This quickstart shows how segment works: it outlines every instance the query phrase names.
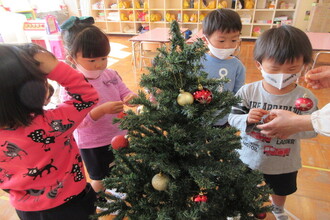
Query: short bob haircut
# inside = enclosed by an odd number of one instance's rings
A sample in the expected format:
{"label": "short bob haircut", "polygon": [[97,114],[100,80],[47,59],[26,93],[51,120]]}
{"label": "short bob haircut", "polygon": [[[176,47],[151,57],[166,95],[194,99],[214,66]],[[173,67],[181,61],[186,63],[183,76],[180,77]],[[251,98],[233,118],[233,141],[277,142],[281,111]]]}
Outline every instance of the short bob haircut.
{"label": "short bob haircut", "polygon": [[110,47],[109,40],[105,33],[103,32],[97,27],[91,24],[81,23],[80,24],[78,19],[69,30],[63,30],[61,33],[65,48],[67,52],[72,58],[76,58],[77,52],[81,52],[83,57],[85,58],[106,57],[110,52]]}
{"label": "short bob haircut", "polygon": [[242,26],[241,19],[238,13],[232,10],[228,9],[218,9],[209,13],[204,19],[202,23],[203,25],[203,34],[207,37],[211,36],[215,31],[219,31],[225,33],[235,32],[239,32],[240,33],[242,29]]}
{"label": "short bob haircut", "polygon": [[273,28],[266,31],[257,39],[255,44],[254,51],[254,59],[261,64],[264,59],[272,59],[278,64],[283,64],[287,62],[293,63],[295,59],[302,57],[304,64],[310,64],[312,61],[312,47],[308,37],[304,32],[297,28],[288,25],[284,25],[277,28]]}
{"label": "short bob haircut", "polygon": [[[34,117],[38,115],[43,115],[43,106],[46,94],[47,84],[46,74],[44,74],[38,67],[40,63],[33,59],[33,55],[37,50],[34,48],[39,48],[39,46],[31,44],[23,46],[8,45],[4,44],[0,46],[0,127],[3,128],[13,129],[22,126],[26,126],[30,125]],[[34,51],[27,52],[32,48]]]}

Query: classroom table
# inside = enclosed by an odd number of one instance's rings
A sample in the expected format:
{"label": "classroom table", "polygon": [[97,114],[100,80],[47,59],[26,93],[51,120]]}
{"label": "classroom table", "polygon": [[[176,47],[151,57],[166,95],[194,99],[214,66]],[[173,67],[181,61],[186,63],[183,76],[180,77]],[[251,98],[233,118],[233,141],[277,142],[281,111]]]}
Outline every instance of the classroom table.
{"label": "classroom table", "polygon": [[330,33],[326,33],[310,32],[306,32],[307,35],[312,45],[313,50],[319,50],[330,51]]}
{"label": "classroom table", "polygon": [[202,38],[203,37],[203,33],[202,29],[198,31],[199,32],[193,35],[191,35],[193,36],[186,41],[187,44],[191,44],[195,42],[195,40],[196,42],[198,38]]}
{"label": "classroom table", "polygon": [[[135,69],[136,67],[136,46],[138,45],[140,49],[140,46],[141,42],[151,42],[165,44],[170,42],[170,28],[156,28],[138,35],[133,37],[128,40],[132,42],[132,57],[134,64]],[[189,29],[186,28],[180,28],[181,33],[183,33]]]}
{"label": "classroom table", "polygon": [[330,33],[309,32],[308,32],[306,32],[307,35],[311,43],[313,51],[318,51],[315,56],[312,68],[314,68],[320,55],[323,54],[330,54]]}

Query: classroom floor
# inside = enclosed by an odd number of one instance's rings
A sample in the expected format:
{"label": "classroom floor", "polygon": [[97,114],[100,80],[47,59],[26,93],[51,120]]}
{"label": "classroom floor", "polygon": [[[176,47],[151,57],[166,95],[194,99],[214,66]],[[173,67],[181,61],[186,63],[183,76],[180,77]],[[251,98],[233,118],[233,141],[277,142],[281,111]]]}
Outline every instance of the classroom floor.
{"label": "classroom floor", "polygon": [[[302,140],[302,158],[303,168],[299,171],[298,178],[298,191],[287,198],[286,209],[292,220],[325,220],[330,219],[330,141],[330,137],[318,136],[318,137],[306,140]],[[111,46],[111,50],[109,62],[110,68],[115,69],[121,76],[126,85],[132,90],[136,92],[139,88],[139,81],[141,74],[147,70],[137,71],[133,71],[132,64],[131,44],[128,40],[131,36],[110,36]],[[247,69],[247,74],[246,83],[254,82],[261,79],[261,74],[256,68],[252,59],[254,41],[242,41],[240,57]],[[0,220],[17,220],[18,218],[15,211],[9,203],[7,194],[0,190]],[[329,93],[330,89],[313,91],[319,100],[319,108],[330,102],[330,97]],[[276,218],[269,212],[265,220],[273,220]],[[113,217],[110,216],[101,218],[105,220],[113,219]]]}

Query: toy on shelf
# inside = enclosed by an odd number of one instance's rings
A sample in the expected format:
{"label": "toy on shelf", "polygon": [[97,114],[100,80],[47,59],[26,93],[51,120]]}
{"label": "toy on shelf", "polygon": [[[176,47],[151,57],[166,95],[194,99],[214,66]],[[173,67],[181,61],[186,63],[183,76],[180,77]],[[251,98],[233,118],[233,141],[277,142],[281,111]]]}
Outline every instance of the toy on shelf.
{"label": "toy on shelf", "polygon": [[198,1],[194,1],[193,6],[194,9],[198,9],[199,5]]}
{"label": "toy on shelf", "polygon": [[177,18],[175,14],[172,14],[167,12],[166,15],[165,19],[167,22],[171,22],[175,20],[177,20]]}
{"label": "toy on shelf", "polygon": [[103,12],[99,12],[97,18],[97,19],[101,20],[105,20],[105,13]]}
{"label": "toy on shelf", "polygon": [[149,5],[147,1],[145,1],[143,5],[144,9],[148,9],[149,7]]}
{"label": "toy on shelf", "polygon": [[194,0],[190,0],[189,7],[190,8],[194,8],[194,3],[195,1]]}
{"label": "toy on shelf", "polygon": [[123,21],[128,21],[128,18],[125,13],[120,13],[120,20]]}
{"label": "toy on shelf", "polygon": [[104,9],[104,2],[97,2],[93,4],[92,5],[92,9],[95,10]]}
{"label": "toy on shelf", "polygon": [[109,12],[108,15],[107,19],[111,21],[120,21],[120,17],[119,12]]}
{"label": "toy on shelf", "polygon": [[223,1],[218,3],[218,7],[219,9],[223,8],[227,8],[228,6],[228,5],[227,1]]}
{"label": "toy on shelf", "polygon": [[152,22],[156,22],[161,21],[162,17],[160,13],[152,13],[150,16],[150,21]]}
{"label": "toy on shelf", "polygon": [[272,0],[269,5],[268,8],[271,9],[275,9],[276,5],[274,0]]}
{"label": "toy on shelf", "polygon": [[202,0],[200,0],[200,8],[203,9],[207,9],[206,1]]}
{"label": "toy on shelf", "polygon": [[144,24],[143,24],[139,27],[138,27],[137,31],[140,33],[144,33],[150,30],[149,26]]}
{"label": "toy on shelf", "polygon": [[134,1],[134,6],[136,9],[140,9],[141,7],[141,5],[139,1],[137,0]]}
{"label": "toy on shelf", "polygon": [[24,11],[16,11],[15,13],[23,14],[26,18],[28,20],[32,20],[36,19],[36,14],[34,9],[30,10]]}
{"label": "toy on shelf", "polygon": [[216,2],[217,1],[214,0],[210,1],[207,7],[209,9],[215,9],[216,7]]}
{"label": "toy on shelf", "polygon": [[[134,14],[134,12],[132,11],[129,12],[129,16],[128,19],[129,21],[134,21],[137,20],[137,17],[136,14]],[[135,15],[135,16],[134,16]]]}
{"label": "toy on shelf", "polygon": [[189,23],[189,15],[184,13],[183,16],[183,22],[187,23],[188,21]]}
{"label": "toy on shelf", "polygon": [[272,22],[272,20],[256,20],[255,23],[262,24],[271,24]]}
{"label": "toy on shelf", "polygon": [[292,25],[292,20],[283,20],[282,22],[281,20],[281,25]]}
{"label": "toy on shelf", "polygon": [[110,8],[113,9],[118,9],[118,5],[115,3],[111,4],[110,3]]}
{"label": "toy on shelf", "polygon": [[57,23],[55,16],[49,15],[47,16],[46,16],[44,20],[31,20],[24,22],[24,24],[23,29],[26,34],[26,35],[32,42],[37,44],[52,52],[58,59],[64,60],[65,58],[65,52],[61,38],[60,33],[60,29]]}
{"label": "toy on shelf", "polygon": [[237,2],[237,7],[236,5],[237,9],[244,9],[244,5],[245,6],[243,1],[243,5],[241,0]]}
{"label": "toy on shelf", "polygon": [[136,12],[137,14],[138,20],[141,21],[149,21],[149,16],[147,12],[145,11],[141,12]]}
{"label": "toy on shelf", "polygon": [[242,24],[250,24],[251,23],[251,19],[252,19],[251,15],[247,13],[244,13],[240,15]]}
{"label": "toy on shelf", "polygon": [[151,15],[147,14],[145,16],[145,21],[148,22],[150,21],[150,16]]}
{"label": "toy on shelf", "polygon": [[192,14],[190,18],[190,22],[197,22],[197,14]]}
{"label": "toy on shelf", "polygon": [[255,37],[259,37],[262,33],[262,31],[260,27],[254,27],[252,32],[252,36]]}
{"label": "toy on shelf", "polygon": [[190,2],[189,4],[188,0],[184,0],[183,3],[183,8],[185,9],[190,8]]}
{"label": "toy on shelf", "polygon": [[255,4],[254,1],[255,0],[246,0],[245,3],[245,9],[253,9]]}
{"label": "toy on shelf", "polygon": [[118,6],[120,9],[125,9],[130,8],[130,2],[124,1],[119,1]]}
{"label": "toy on shelf", "polygon": [[206,15],[203,13],[201,13],[199,17],[199,21],[202,22],[204,19]]}
{"label": "toy on shelf", "polygon": [[295,8],[295,4],[294,3],[290,3],[285,1],[280,1],[279,4],[279,8],[282,9],[294,9]]}

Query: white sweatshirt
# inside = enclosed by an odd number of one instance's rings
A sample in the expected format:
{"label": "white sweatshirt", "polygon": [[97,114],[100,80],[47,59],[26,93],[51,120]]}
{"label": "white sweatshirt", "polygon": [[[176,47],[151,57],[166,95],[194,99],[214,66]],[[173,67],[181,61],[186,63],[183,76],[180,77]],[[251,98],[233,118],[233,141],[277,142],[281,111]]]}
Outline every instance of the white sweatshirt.
{"label": "white sweatshirt", "polygon": [[312,113],[311,115],[311,119],[314,130],[321,135],[330,136],[330,104],[328,104],[321,109]]}

